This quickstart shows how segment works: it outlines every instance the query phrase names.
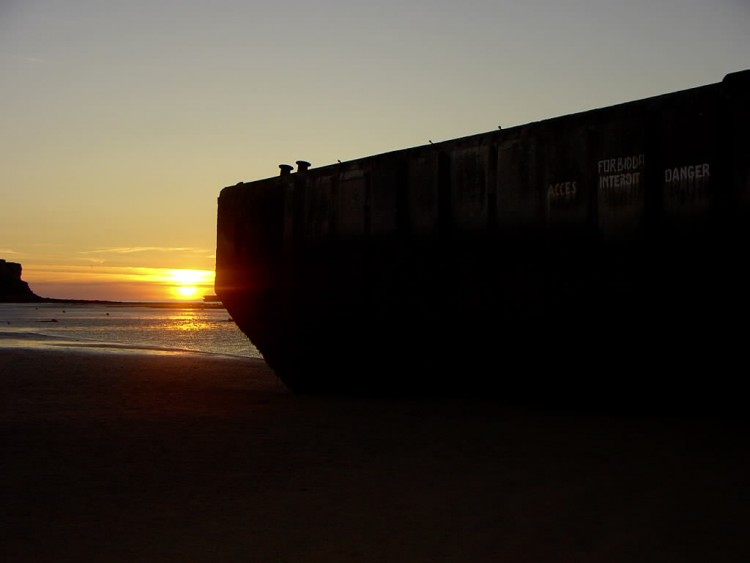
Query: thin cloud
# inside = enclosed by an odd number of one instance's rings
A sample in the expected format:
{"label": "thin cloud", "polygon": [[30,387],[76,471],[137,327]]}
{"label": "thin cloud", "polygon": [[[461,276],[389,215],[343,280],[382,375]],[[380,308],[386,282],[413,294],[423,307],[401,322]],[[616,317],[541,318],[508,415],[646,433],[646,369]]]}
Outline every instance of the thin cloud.
{"label": "thin cloud", "polygon": [[38,57],[26,55],[12,54],[1,54],[0,58],[21,63],[35,64],[39,64],[46,63],[46,60]]}
{"label": "thin cloud", "polygon": [[213,270],[195,269],[161,268],[136,266],[102,266],[98,267],[91,265],[40,265],[26,268],[30,271],[53,278],[65,277],[65,279],[73,279],[80,276],[90,279],[107,279],[111,277],[134,280],[149,278],[149,281],[155,281],[173,280],[176,272],[201,272],[201,275],[208,276],[213,275]]}
{"label": "thin cloud", "polygon": [[176,252],[206,252],[206,249],[201,249],[189,247],[114,247],[116,248],[99,249],[87,251],[80,251],[79,253],[84,255],[95,254],[129,254],[145,252],[163,252],[167,253]]}

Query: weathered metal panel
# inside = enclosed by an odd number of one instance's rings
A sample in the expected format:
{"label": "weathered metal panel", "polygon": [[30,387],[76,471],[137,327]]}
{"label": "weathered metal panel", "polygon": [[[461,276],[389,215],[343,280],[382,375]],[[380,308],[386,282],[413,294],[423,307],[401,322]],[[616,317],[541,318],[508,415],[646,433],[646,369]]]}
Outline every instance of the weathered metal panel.
{"label": "weathered metal panel", "polygon": [[538,151],[545,156],[539,163],[539,184],[537,188],[544,193],[546,224],[551,236],[586,232],[588,228],[591,208],[591,178],[589,172],[589,134],[586,126],[573,119],[571,124],[566,121],[541,126],[538,136]]}
{"label": "weathered metal panel", "polygon": [[473,232],[486,230],[488,213],[488,172],[489,148],[485,145],[478,146],[459,147],[451,151],[449,158],[450,180],[450,197],[453,225],[457,232]]}
{"label": "weathered metal panel", "polygon": [[537,171],[537,149],[533,135],[534,125],[503,134],[498,148],[496,182],[497,222],[499,231],[507,235],[541,232],[544,221],[544,209],[545,201],[539,188],[540,182]]}
{"label": "weathered metal panel", "polygon": [[370,172],[369,200],[370,204],[370,232],[374,238],[390,238],[396,235],[398,231],[399,195],[405,188],[405,172],[400,158],[384,159],[382,166],[373,166]]}
{"label": "weathered metal panel", "polygon": [[647,185],[647,159],[649,136],[653,128],[650,119],[650,114],[628,108],[605,115],[598,123],[592,125],[591,150],[591,162],[595,168],[594,175],[597,206],[597,227],[602,240],[637,240],[646,236],[646,189],[658,190],[658,185]]}
{"label": "weathered metal panel", "polygon": [[738,210],[750,212],[750,167],[748,163],[750,159],[750,135],[747,130],[750,123],[750,104],[748,100],[750,89],[750,71],[727,75],[723,82],[723,95],[720,101],[722,107],[721,120],[721,129],[723,152],[727,159],[729,171],[726,179],[730,186],[730,200],[736,202]]}
{"label": "weathered metal panel", "polygon": [[366,217],[369,213],[367,195],[369,179],[366,172],[361,169],[356,169],[342,172],[338,177],[337,194],[338,199],[337,212],[337,226],[338,234],[342,241],[364,238],[366,230]]}
{"label": "weathered metal panel", "polygon": [[407,171],[409,229],[411,236],[417,239],[424,239],[435,238],[438,234],[439,212],[439,186],[438,182],[439,166],[439,156],[437,151],[433,151],[416,153],[408,159]]}
{"label": "weathered metal panel", "polygon": [[332,197],[332,177],[328,175],[309,177],[304,187],[304,225],[303,229],[305,242],[314,245],[330,240],[331,236],[331,227],[334,210],[334,203]]}
{"label": "weathered metal panel", "polygon": [[718,138],[718,101],[715,90],[698,89],[679,96],[670,96],[669,103],[663,103],[657,117],[658,144],[661,158],[661,186],[664,222],[666,227],[682,229],[686,225],[698,226],[696,222],[709,220],[721,197],[717,190],[716,176],[722,174]]}
{"label": "weathered metal panel", "polygon": [[217,286],[235,289],[252,290],[269,287],[275,283],[273,276],[273,263],[278,260],[282,247],[284,223],[284,212],[283,193],[274,183],[262,182],[254,185],[236,186],[223,191],[220,200],[221,212],[218,219],[217,238],[217,263],[226,266],[217,269]]}

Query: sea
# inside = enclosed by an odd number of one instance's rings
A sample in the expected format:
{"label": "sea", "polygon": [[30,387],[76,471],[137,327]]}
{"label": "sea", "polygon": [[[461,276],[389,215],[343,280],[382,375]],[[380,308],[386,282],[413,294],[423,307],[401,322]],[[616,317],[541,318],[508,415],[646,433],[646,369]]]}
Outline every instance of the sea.
{"label": "sea", "polygon": [[224,308],[209,307],[194,303],[184,305],[160,303],[146,304],[112,303],[34,303],[14,304],[0,303],[0,348],[50,349],[87,351],[105,353],[167,354],[196,353],[239,357],[262,358],[258,350],[240,330]]}

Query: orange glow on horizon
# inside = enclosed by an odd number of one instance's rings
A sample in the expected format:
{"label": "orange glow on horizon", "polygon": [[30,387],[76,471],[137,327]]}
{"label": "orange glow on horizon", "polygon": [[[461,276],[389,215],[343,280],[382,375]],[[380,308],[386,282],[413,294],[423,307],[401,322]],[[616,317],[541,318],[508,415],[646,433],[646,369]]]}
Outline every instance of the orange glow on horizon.
{"label": "orange glow on horizon", "polygon": [[214,294],[214,270],[132,267],[98,267],[44,266],[24,265],[23,279],[29,283],[33,291],[44,297],[79,299],[95,299],[133,301],[175,301],[201,300],[204,295]]}
{"label": "orange glow on horizon", "polygon": [[189,300],[200,297],[199,292],[201,287],[213,287],[214,272],[202,270],[189,270],[168,270],[168,274],[171,279],[171,294],[179,299]]}
{"label": "orange glow on horizon", "polygon": [[213,272],[202,270],[190,270],[186,269],[182,270],[167,270],[171,279],[178,283],[185,285],[189,285],[201,283],[209,281],[213,281]]}

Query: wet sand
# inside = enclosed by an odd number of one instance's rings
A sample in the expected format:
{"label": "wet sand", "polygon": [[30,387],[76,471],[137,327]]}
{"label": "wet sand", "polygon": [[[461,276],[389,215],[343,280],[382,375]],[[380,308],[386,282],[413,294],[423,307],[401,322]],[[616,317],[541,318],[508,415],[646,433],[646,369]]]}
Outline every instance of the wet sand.
{"label": "wet sand", "polygon": [[416,400],[303,397],[290,395],[261,361],[193,355],[145,355],[0,349],[0,404],[2,537],[0,547],[3,561],[388,562],[717,562],[750,560],[750,462],[746,424],[737,419],[550,411],[476,400]]}

